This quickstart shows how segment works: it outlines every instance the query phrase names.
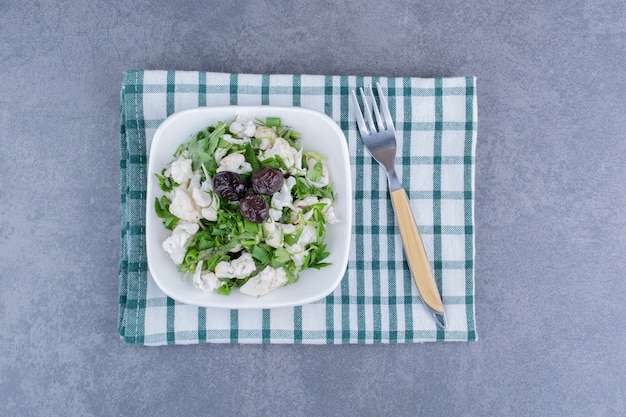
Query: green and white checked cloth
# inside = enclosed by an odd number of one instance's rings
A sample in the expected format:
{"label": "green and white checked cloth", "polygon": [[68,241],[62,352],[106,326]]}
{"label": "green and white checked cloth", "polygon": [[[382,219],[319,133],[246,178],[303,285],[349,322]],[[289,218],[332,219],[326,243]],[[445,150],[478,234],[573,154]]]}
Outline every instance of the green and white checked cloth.
{"label": "green and white checked cloth", "polygon": [[[282,343],[305,344],[398,343],[434,341],[476,341],[474,297],[474,164],[477,118],[475,78],[434,78],[237,74],[182,71],[126,71],[124,75],[121,97],[121,254],[119,274],[119,332],[125,343],[150,345],[208,343]],[[354,195],[354,221],[348,269],[339,287],[325,299],[305,306],[264,310],[236,310],[201,308],[176,302],[163,294],[153,281],[147,268],[145,244],[145,221],[147,150],[157,127],[171,113],[194,107],[220,105],[260,105],[301,106],[324,112],[338,123],[348,139]],[[384,171],[363,148],[349,104],[349,90],[380,82],[387,95],[398,134],[397,162],[399,175],[408,193],[445,307],[448,322],[445,331],[437,328],[424,309],[406,263],[388,192]]]}

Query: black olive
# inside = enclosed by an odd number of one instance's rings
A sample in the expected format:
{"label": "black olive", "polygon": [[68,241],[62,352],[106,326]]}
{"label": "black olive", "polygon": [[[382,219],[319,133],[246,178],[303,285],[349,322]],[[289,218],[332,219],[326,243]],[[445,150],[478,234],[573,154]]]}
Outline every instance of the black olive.
{"label": "black olive", "polygon": [[249,193],[241,200],[239,208],[244,218],[249,221],[255,223],[261,223],[269,218],[269,207],[266,200],[260,194]]}
{"label": "black olive", "polygon": [[230,201],[237,201],[242,199],[246,191],[246,187],[244,182],[240,175],[236,173],[228,171],[223,171],[216,174],[213,179],[213,187],[218,196]]}
{"label": "black olive", "polygon": [[269,167],[262,167],[253,174],[251,178],[252,188],[254,192],[260,194],[271,195],[279,191],[283,187],[284,179],[282,172],[280,170]]}

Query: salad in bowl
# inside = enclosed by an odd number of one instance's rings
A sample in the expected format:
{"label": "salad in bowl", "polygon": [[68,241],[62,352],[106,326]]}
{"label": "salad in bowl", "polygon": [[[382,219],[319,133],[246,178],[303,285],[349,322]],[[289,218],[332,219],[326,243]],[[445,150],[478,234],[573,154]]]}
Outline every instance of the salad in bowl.
{"label": "salad in bowl", "polygon": [[[216,108],[203,108],[182,112],[167,119],[155,133],[149,164],[147,218],[148,262],[151,275],[166,294],[180,301],[199,305],[235,308],[280,306],[302,304],[327,295],[339,282],[346,268],[351,218],[350,192],[349,167],[345,140],[334,122],[320,113],[307,110],[330,125],[326,130],[335,133],[333,147],[319,147],[321,137],[309,130],[306,123],[299,130],[297,117],[292,117],[288,110],[306,110],[294,108],[273,108],[266,106],[255,109],[227,107],[204,119],[204,124],[186,136],[175,135],[177,141],[162,132],[173,133],[172,118],[197,114],[192,119],[197,127],[200,115]],[[165,156],[163,142],[172,152]],[[301,291],[287,291],[292,287],[302,286]],[[324,279],[328,270],[333,280]],[[338,164],[335,155],[344,156]],[[159,158],[152,156],[158,150]]]}

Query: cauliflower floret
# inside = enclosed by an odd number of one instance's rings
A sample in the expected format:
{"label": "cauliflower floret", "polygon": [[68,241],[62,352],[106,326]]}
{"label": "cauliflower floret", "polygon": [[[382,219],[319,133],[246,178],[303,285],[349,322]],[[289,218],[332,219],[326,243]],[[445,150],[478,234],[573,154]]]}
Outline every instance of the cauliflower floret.
{"label": "cauliflower floret", "polygon": [[193,174],[192,167],[192,160],[180,155],[177,160],[173,161],[170,166],[165,172],[165,175],[168,176],[178,184],[183,184],[192,178]]}
{"label": "cauliflower floret", "polygon": [[227,142],[233,144],[242,145],[248,142],[250,142],[249,138],[245,137],[240,139],[239,138],[235,138],[231,135],[227,134],[225,134],[221,137]]}
{"label": "cauliflower floret", "polygon": [[[291,254],[290,257],[294,263],[294,265],[298,268],[300,268],[304,263],[304,259],[308,252],[300,248],[300,251],[296,253]],[[295,245],[298,246],[300,245]]]}
{"label": "cauliflower floret", "polygon": [[179,218],[188,222],[195,223],[200,220],[200,213],[196,207],[193,199],[188,193],[188,192],[180,188],[176,188],[175,193],[169,208],[170,213]]}
{"label": "cauliflower floret", "polygon": [[282,229],[283,233],[288,234],[292,234],[296,233],[297,229],[295,225],[294,224],[284,223],[280,223],[276,224]]}
{"label": "cauliflower floret", "polygon": [[228,278],[232,278],[232,269],[230,264],[231,263],[226,261],[222,261],[217,264],[215,268],[215,272],[218,277]]}
{"label": "cauliflower floret", "polygon": [[291,256],[290,256],[296,266],[299,267],[303,265],[304,261],[304,257],[307,255],[308,251],[305,249],[308,244],[314,243],[317,239],[317,234],[316,230],[313,226],[309,225],[305,225],[303,230],[297,243],[293,245],[288,245],[284,248],[289,252]]}
{"label": "cauliflower floret", "polygon": [[284,181],[281,190],[273,195],[271,201],[271,205],[274,209],[281,210],[285,207],[289,208],[294,209],[292,202],[293,198],[291,194],[291,190],[296,183],[295,177],[291,176]]}
{"label": "cauliflower floret", "polygon": [[228,150],[227,148],[217,148],[214,154],[214,158],[217,164],[218,163],[219,164],[224,156],[227,154]]}
{"label": "cauliflower floret", "polygon": [[304,175],[306,174],[306,170],[302,168],[302,149],[300,149],[300,150],[296,152],[294,165],[290,169],[290,173],[293,175]]}
{"label": "cauliflower floret", "polygon": [[250,275],[257,268],[250,253],[244,252],[240,257],[229,262],[222,261],[217,264],[215,270],[215,274],[220,278],[244,278]]}
{"label": "cauliflower floret", "polygon": [[202,217],[210,221],[217,221],[217,211],[219,207],[219,199],[214,194],[210,177],[200,185],[200,175],[196,174],[192,179],[189,186],[191,190],[192,197],[195,203],[200,209]]}
{"label": "cauliflower floret", "polygon": [[302,233],[297,243],[305,247],[310,244],[315,242],[317,239],[317,231],[313,226],[309,225],[305,225]]}
{"label": "cauliflower floret", "polygon": [[294,201],[294,205],[295,207],[300,209],[304,209],[311,205],[316,204],[319,202],[317,197],[313,196],[308,196],[303,199]]}
{"label": "cauliflower floret", "polygon": [[274,209],[275,208],[270,208],[269,211],[269,215],[272,220],[277,222],[278,220],[279,222],[282,216],[282,210]]}
{"label": "cauliflower floret", "polygon": [[199,221],[201,217],[211,221],[217,221],[217,211],[219,207],[219,199],[214,196],[210,179],[200,185],[200,175],[195,173],[189,182],[187,190],[181,187],[174,190],[174,196],[169,209],[172,214],[186,221],[194,223]]}
{"label": "cauliflower floret", "polygon": [[201,213],[203,218],[209,221],[217,221],[218,216],[217,212],[217,208],[215,204],[211,206],[206,208],[201,208]]}
{"label": "cauliflower floret", "polygon": [[298,162],[301,162],[301,153],[291,146],[285,139],[279,137],[274,140],[273,146],[259,153],[259,159],[264,160],[269,159],[277,155],[283,160],[288,169],[294,167],[299,168]]}
{"label": "cauliflower floret", "polygon": [[222,284],[215,273],[208,271],[202,273],[196,277],[194,275],[193,283],[195,287],[203,291],[208,292],[214,291],[219,288]]}
{"label": "cauliflower floret", "polygon": [[319,201],[324,204],[326,206],[322,209],[322,213],[329,224],[334,224],[339,223],[339,219],[336,216],[333,204],[329,198],[324,198]]}
{"label": "cauliflower floret", "polygon": [[234,277],[239,278],[244,278],[248,276],[256,270],[256,266],[250,253],[244,252],[236,259],[231,261],[231,265],[233,272]]}
{"label": "cauliflower floret", "polygon": [[244,116],[238,115],[233,123],[229,127],[230,132],[241,138],[242,137],[250,137],[254,136],[256,130],[256,126],[253,120],[248,119]]}
{"label": "cauliflower floret", "polygon": [[258,297],[265,295],[277,288],[286,285],[288,281],[287,279],[286,272],[281,268],[276,269],[269,266],[267,266],[258,274],[250,278],[240,289],[241,293],[251,296]]}
{"label": "cauliflower floret", "polygon": [[261,139],[269,139],[267,140],[269,141],[265,143],[271,144],[273,140],[277,138],[278,137],[276,132],[272,128],[264,126],[258,126],[255,132],[254,137]]}
{"label": "cauliflower floret", "polygon": [[265,150],[271,147],[272,145],[272,144],[271,140],[267,138],[263,138],[261,141],[261,143],[259,145],[259,149],[261,150]]}
{"label": "cauliflower floret", "polygon": [[220,281],[215,273],[208,271],[202,272],[203,261],[202,260],[197,263],[195,272],[193,278],[193,285],[197,288],[203,291],[208,292],[214,291],[222,285],[222,282]]}
{"label": "cauliflower floret", "polygon": [[265,240],[265,243],[274,248],[278,248],[278,247],[282,246],[283,240],[283,235],[281,229],[273,222],[267,222],[263,224],[263,226],[268,235]]}
{"label": "cauliflower floret", "polygon": [[244,155],[238,153],[234,153],[229,155],[222,158],[220,162],[220,166],[217,168],[217,172],[225,171],[229,171],[241,174],[246,173],[252,172],[252,168],[250,163],[246,162]]}
{"label": "cauliflower floret", "polygon": [[[329,173],[328,168],[325,161],[320,159],[320,160],[313,158],[307,158],[307,171],[306,178],[311,185],[318,187],[323,187],[329,185],[330,181]],[[318,178],[314,178],[312,174],[315,170],[314,168],[319,162],[321,166],[321,174]]]}
{"label": "cauliflower floret", "polygon": [[191,191],[192,188],[199,188],[200,186],[201,178],[200,174],[197,174],[197,173],[192,176],[187,187],[186,187],[188,191]]}
{"label": "cauliflower floret", "polygon": [[211,205],[213,198],[209,193],[212,189],[211,183],[209,181],[205,181],[201,186],[200,183],[200,175],[196,174],[192,179],[190,183],[189,189],[191,190],[192,197],[196,205],[200,207],[207,207]]}
{"label": "cauliflower floret", "polygon": [[164,251],[168,253],[175,264],[179,266],[183,261],[192,236],[198,231],[200,225],[183,222],[180,222],[174,229],[169,237],[162,242],[162,247]]}
{"label": "cauliflower floret", "polygon": [[265,242],[269,245],[275,248],[283,245],[284,241],[284,235],[291,235],[296,233],[297,229],[296,225],[288,223],[281,223],[278,221],[269,221],[264,223],[264,227],[268,235]]}

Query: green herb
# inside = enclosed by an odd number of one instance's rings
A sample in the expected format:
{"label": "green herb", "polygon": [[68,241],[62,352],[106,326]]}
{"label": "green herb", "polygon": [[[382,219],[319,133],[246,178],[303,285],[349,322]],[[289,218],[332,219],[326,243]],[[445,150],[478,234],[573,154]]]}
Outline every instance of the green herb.
{"label": "green herb", "polygon": [[245,150],[244,155],[246,159],[251,165],[252,168],[254,172],[260,169],[261,165],[261,164],[252,148],[251,144],[247,143],[246,143],[244,148]]}
{"label": "green herb", "polygon": [[233,285],[234,287],[235,282],[231,280],[227,281],[226,281],[215,291],[219,294],[226,295],[230,295]]}
{"label": "green herb", "polygon": [[330,263],[324,262],[320,262],[326,258],[331,254],[326,251],[326,244],[321,245],[312,245],[308,255],[308,267],[318,269],[325,267],[330,265]]}
{"label": "green herb", "polygon": [[270,251],[266,248],[268,248],[268,245],[257,245],[252,248],[251,253],[252,257],[261,263],[265,265],[269,263],[271,258],[270,255]]}
{"label": "green herb", "polygon": [[284,266],[291,260],[289,252],[281,246],[275,249],[273,256],[271,260],[271,266],[275,268],[279,268]]}
{"label": "green herb", "polygon": [[296,177],[296,184],[292,191],[295,199],[303,199],[309,196],[314,196],[320,198],[333,198],[333,191],[332,184],[324,187],[318,187],[310,185],[303,177]]}
{"label": "green herb", "polygon": [[302,227],[297,230],[296,234],[291,234],[285,235],[285,243],[288,245],[295,245],[299,240],[304,230],[304,227]]}
{"label": "green herb", "polygon": [[265,166],[277,169],[281,168],[278,162],[275,157],[270,157],[272,158],[268,158],[262,161],[261,162],[262,165]]}
{"label": "green herb", "polygon": [[172,190],[172,186],[168,178],[162,175],[156,174],[155,172],[155,175],[159,183],[161,190],[165,192],[168,192]]}
{"label": "green herb", "polygon": [[285,172],[287,172],[289,169],[283,159],[277,153],[274,157],[278,163],[280,168]]}
{"label": "green herb", "polygon": [[207,147],[208,145],[207,140],[200,132],[191,138],[187,146],[188,155],[192,161],[192,168],[194,171],[199,169],[204,164],[208,168],[211,164],[215,162],[212,153],[207,152]]}
{"label": "green herb", "polygon": [[320,182],[318,181],[322,178],[323,172],[323,166],[320,160],[314,164],[314,166],[308,171],[307,175],[308,179],[312,182]]}
{"label": "green herb", "polygon": [[163,223],[166,228],[172,231],[176,226],[179,220],[176,216],[172,215],[169,210],[170,201],[166,196],[162,196],[159,201],[159,198],[155,198],[155,212],[159,218],[163,219]]}
{"label": "green herb", "polygon": [[295,266],[292,268],[284,268],[285,271],[287,276],[287,280],[288,284],[291,284],[296,282],[299,280],[299,276]]}
{"label": "green herb", "polygon": [[200,251],[198,254],[198,260],[205,260],[218,257],[225,256],[228,252],[236,247],[239,243],[239,239],[233,239],[228,243],[224,245]]}
{"label": "green herb", "polygon": [[281,119],[277,117],[267,117],[266,120],[265,125],[269,127],[276,127],[281,126]]}
{"label": "green herb", "polygon": [[199,254],[198,250],[194,247],[193,247],[188,248],[188,249],[184,259],[184,262],[188,264],[193,265],[197,264],[198,260],[198,254]]}

